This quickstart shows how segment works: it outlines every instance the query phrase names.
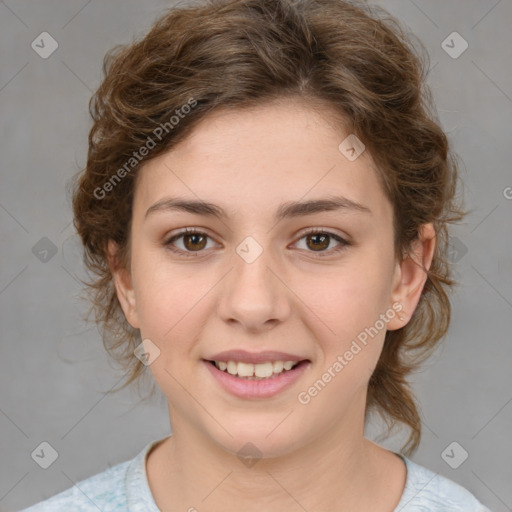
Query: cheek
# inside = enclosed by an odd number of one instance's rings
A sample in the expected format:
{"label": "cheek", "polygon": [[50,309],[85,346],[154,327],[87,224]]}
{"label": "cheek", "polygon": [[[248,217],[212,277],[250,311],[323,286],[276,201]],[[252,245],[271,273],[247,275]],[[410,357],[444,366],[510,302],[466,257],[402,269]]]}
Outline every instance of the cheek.
{"label": "cheek", "polygon": [[163,262],[153,261],[148,258],[147,263],[139,266],[136,273],[134,271],[137,309],[140,322],[142,336],[152,339],[160,346],[167,348],[172,344],[181,346],[190,342],[194,335],[194,330],[199,328],[197,318],[202,306],[202,300],[211,290],[215,283],[214,279],[210,276],[211,283],[208,279],[198,279],[189,274],[171,269],[169,264]]}
{"label": "cheek", "polygon": [[[369,251],[351,260],[351,264],[340,268],[328,275],[302,280],[300,296],[308,297],[307,305],[314,311],[317,326],[314,330],[319,347],[319,367],[314,379],[329,380],[331,392],[342,393],[343,389],[355,391],[366,386],[380,356],[387,328],[387,322],[391,319],[390,306],[391,266],[386,258],[375,256],[376,252]],[[325,399],[330,394],[326,392]]]}
{"label": "cheek", "polygon": [[334,271],[306,275],[302,274],[293,286],[298,295],[316,316],[320,322],[331,330],[331,339],[334,335],[338,341],[357,335],[359,331],[373,324],[389,306],[392,275],[392,266],[382,258],[378,258],[370,252],[366,258],[363,256],[355,258],[346,265],[340,266]]}
{"label": "cheek", "polygon": [[[198,342],[203,332],[203,319],[208,316],[208,294],[213,284],[201,283],[174,272],[172,276],[159,272],[155,267],[152,272],[156,278],[149,279],[140,286],[137,298],[142,338],[148,338],[156,344],[160,351],[158,358],[151,364],[150,370],[157,384],[168,396],[181,397],[176,399],[186,404],[187,398],[180,383],[187,382],[191,372],[195,370],[200,357]],[[194,385],[190,384],[186,388],[195,394]]]}

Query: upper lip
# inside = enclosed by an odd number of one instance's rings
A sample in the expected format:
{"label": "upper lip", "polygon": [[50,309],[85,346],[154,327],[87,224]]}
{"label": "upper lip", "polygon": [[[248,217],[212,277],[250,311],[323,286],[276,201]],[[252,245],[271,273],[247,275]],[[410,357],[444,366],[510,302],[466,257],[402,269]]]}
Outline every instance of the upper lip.
{"label": "upper lip", "polygon": [[265,351],[252,353],[241,349],[236,349],[220,352],[210,357],[206,360],[215,361],[225,361],[223,362],[231,361],[255,364],[268,362],[283,361],[300,361],[308,359],[300,356],[278,351]]}

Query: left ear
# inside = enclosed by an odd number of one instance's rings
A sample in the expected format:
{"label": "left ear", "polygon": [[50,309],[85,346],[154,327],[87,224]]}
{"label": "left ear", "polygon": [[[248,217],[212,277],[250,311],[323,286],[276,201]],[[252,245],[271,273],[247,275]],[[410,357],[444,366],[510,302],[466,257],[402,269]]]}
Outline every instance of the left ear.
{"label": "left ear", "polygon": [[412,316],[421,296],[422,291],[428,277],[426,271],[430,268],[434,255],[436,243],[436,235],[432,222],[419,227],[417,238],[413,241],[409,254],[405,256],[402,262],[397,262],[393,281],[392,304],[398,303],[403,306],[399,311],[396,305],[393,309],[400,312],[392,319],[388,322],[387,329],[392,330],[398,329],[406,325]]}

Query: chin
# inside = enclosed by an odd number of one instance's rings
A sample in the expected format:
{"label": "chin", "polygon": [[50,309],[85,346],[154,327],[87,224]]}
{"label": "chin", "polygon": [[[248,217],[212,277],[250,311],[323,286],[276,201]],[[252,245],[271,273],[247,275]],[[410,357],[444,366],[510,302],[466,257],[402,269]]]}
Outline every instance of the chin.
{"label": "chin", "polygon": [[265,418],[256,419],[246,417],[237,419],[233,417],[227,422],[229,434],[221,428],[216,428],[214,432],[210,432],[211,438],[218,447],[240,458],[248,457],[261,458],[272,458],[287,455],[299,448],[303,439],[303,427],[295,426],[296,418],[292,420],[291,416],[283,421],[287,414],[281,414],[277,418],[272,415],[272,422],[267,414]]}

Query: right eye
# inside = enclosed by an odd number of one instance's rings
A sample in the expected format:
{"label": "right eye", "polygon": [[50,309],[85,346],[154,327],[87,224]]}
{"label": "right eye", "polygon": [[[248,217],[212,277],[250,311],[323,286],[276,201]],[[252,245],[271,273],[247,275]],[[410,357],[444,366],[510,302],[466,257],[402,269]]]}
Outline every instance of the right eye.
{"label": "right eye", "polygon": [[[187,228],[175,234],[163,244],[173,252],[187,256],[191,256],[197,253],[203,252],[206,246],[207,241],[210,237],[206,233],[196,229]],[[175,242],[181,239],[183,248],[178,248],[175,246]]]}

